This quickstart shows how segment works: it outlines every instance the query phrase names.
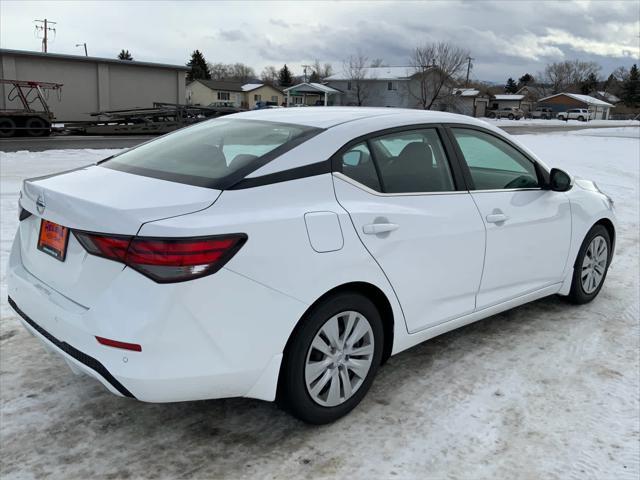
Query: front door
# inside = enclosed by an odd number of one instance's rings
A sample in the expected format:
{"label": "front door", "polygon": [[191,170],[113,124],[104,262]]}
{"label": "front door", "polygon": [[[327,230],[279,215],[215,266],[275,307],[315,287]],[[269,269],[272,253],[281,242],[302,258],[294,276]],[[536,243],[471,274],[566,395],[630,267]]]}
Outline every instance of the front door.
{"label": "front door", "polygon": [[485,228],[471,196],[466,190],[457,188],[437,128],[425,128],[399,132],[371,138],[351,146],[337,156],[335,180],[335,189],[338,201],[349,213],[360,239],[387,276],[395,291],[404,313],[409,332],[415,332],[472,312],[475,308],[475,297],[480,284],[484,256]]}
{"label": "front door", "polygon": [[569,250],[571,235],[571,214],[569,202],[565,193],[542,189],[543,181],[533,161],[507,142],[487,132],[463,128],[452,128],[453,135],[462,154],[470,179],[469,183],[472,196],[485,223],[487,233],[485,263],[481,286],[477,299],[477,308],[481,309],[554,284],[561,282]]}

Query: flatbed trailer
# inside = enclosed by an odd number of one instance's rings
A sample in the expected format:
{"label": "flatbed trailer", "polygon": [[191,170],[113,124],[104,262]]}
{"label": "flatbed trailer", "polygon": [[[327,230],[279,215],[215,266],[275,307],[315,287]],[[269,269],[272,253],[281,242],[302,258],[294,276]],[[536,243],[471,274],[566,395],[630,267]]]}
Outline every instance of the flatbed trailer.
{"label": "flatbed trailer", "polygon": [[7,95],[7,100],[11,102],[18,99],[23,108],[0,110],[0,138],[4,138],[24,135],[32,137],[48,136],[51,132],[51,126],[55,117],[49,108],[43,90],[49,90],[60,91],[62,84],[46,82],[0,79],[0,84],[13,86]]}
{"label": "flatbed trailer", "polygon": [[122,110],[114,110],[94,112],[89,115],[98,118],[94,120],[80,121],[59,121],[65,126],[60,129],[65,133],[91,135],[136,135],[163,134],[201,121],[241,111],[240,109],[232,107],[203,107],[159,102],[155,102],[151,108],[141,108]]}

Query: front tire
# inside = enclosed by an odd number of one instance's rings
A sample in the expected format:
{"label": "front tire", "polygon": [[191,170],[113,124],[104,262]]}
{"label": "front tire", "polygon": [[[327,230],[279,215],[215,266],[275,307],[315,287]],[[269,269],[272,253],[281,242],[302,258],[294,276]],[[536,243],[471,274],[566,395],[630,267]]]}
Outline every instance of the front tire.
{"label": "front tire", "polygon": [[371,300],[357,293],[345,292],[328,297],[309,312],[294,333],[285,352],[279,395],[279,403],[299,419],[312,424],[324,424],[332,422],[345,415],[358,405],[369,389],[381,362],[383,346],[383,326],[380,314]]}
{"label": "front tire", "polygon": [[574,267],[571,289],[568,298],[573,304],[584,304],[590,302],[598,295],[605,281],[611,257],[611,241],[610,236],[606,228],[601,225],[595,225],[587,234],[580,248]]}

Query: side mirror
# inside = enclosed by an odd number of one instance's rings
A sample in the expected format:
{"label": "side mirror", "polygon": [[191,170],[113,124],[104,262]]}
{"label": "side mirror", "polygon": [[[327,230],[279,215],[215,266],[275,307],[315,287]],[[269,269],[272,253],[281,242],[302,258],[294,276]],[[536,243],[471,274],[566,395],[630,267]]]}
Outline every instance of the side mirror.
{"label": "side mirror", "polygon": [[550,173],[550,179],[549,186],[552,191],[564,192],[570,190],[573,185],[572,179],[569,174],[562,170],[561,169],[553,168]]}

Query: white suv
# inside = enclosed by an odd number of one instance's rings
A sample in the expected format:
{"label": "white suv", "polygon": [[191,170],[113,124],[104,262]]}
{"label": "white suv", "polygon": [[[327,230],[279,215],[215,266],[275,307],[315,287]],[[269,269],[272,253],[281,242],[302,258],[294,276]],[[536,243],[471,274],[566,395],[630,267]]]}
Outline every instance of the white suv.
{"label": "white suv", "polygon": [[573,119],[581,121],[585,121],[593,119],[593,114],[587,109],[570,109],[567,111],[558,113],[557,118],[561,120],[568,120]]}

